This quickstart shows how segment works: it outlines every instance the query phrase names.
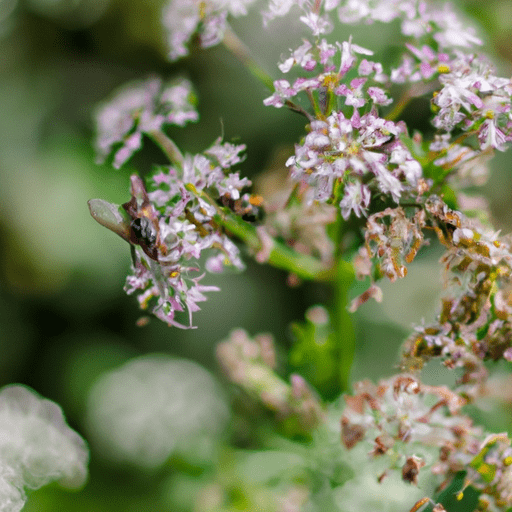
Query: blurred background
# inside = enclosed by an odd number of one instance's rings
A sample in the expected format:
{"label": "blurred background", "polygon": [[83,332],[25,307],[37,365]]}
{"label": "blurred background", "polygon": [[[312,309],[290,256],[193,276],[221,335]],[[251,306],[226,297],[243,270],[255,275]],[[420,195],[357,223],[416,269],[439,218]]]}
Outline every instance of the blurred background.
{"label": "blurred background", "polygon": [[[222,47],[193,52],[191,57],[172,65],[166,59],[165,38],[159,21],[164,0],[0,0],[0,385],[23,382],[62,406],[71,425],[86,436],[85,408],[92,386],[105,373],[142,354],[162,353],[188,359],[219,375],[214,355],[216,344],[238,326],[251,333],[272,332],[282,353],[291,346],[289,322],[302,320],[308,307],[328,300],[328,289],[307,283],[295,288],[287,288],[285,273],[256,264],[247,256],[247,272],[207,276],[202,282],[220,287],[194,316],[195,330],[180,331],[153,319],[142,329],[135,324],[142,314],[135,299],[122,291],[130,260],[129,248],[123,240],[94,222],[88,212],[87,199],[99,197],[118,204],[129,200],[129,176],[135,168],[142,174],[166,160],[150,142],[121,170],[96,165],[92,148],[94,107],[127,81],[158,74],[164,77],[187,76],[194,82],[199,100],[200,123],[169,132],[184,152],[201,152],[219,136],[248,145],[247,159],[240,169],[252,179],[275,165],[283,151],[289,155],[303,132],[304,121],[294,113],[262,106],[268,92]],[[358,343],[352,379],[377,378],[394,373],[400,346],[412,323],[432,319],[441,289],[437,261],[442,251],[434,244],[424,250],[410,268],[408,278],[391,286],[384,283],[384,302],[363,307],[355,318]],[[73,495],[52,487],[34,493],[24,510],[111,511],[184,510],[168,475],[105,462],[92,443],[91,481],[82,493]],[[275,20],[265,31],[256,5],[250,16],[233,21],[234,29],[253,51],[257,60],[274,78],[279,76],[276,64],[281,55],[300,44],[301,33],[284,20]],[[510,76],[512,4],[509,0],[467,1],[457,3],[477,23],[502,76]],[[512,223],[510,167],[512,152],[495,156],[492,176],[485,188],[498,228],[510,232]],[[394,26],[377,26],[373,28],[344,27],[339,37],[346,40],[352,33],[355,43],[379,51],[394,37]],[[419,105],[407,114],[411,123],[429,107]]]}

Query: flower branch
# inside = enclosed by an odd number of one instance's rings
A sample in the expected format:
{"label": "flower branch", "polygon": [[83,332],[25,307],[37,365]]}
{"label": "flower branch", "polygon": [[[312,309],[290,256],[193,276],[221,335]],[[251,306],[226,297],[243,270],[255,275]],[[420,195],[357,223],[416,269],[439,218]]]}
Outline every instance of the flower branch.
{"label": "flower branch", "polygon": [[[255,226],[245,221],[225,208],[220,207],[203,191],[199,192],[190,185],[184,185],[188,190],[192,191],[205,200],[217,210],[214,218],[215,222],[241,241],[251,251],[255,254],[265,254],[261,261],[275,267],[292,273],[301,279],[330,282],[336,274],[335,268],[324,263],[313,257],[299,253],[278,240],[266,238],[263,241]],[[346,263],[343,267],[343,272],[348,274],[350,265]]]}

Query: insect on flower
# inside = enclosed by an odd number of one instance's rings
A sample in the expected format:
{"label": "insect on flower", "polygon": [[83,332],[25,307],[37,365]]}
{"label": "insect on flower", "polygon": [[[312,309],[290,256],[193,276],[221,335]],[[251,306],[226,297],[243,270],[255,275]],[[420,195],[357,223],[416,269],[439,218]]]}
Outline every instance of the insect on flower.
{"label": "insect on flower", "polygon": [[137,262],[135,246],[139,245],[147,256],[154,261],[159,262],[159,254],[163,255],[167,254],[167,248],[160,238],[159,219],[156,211],[150,202],[142,179],[136,175],[131,175],[131,200],[119,206],[99,199],[89,200],[89,206],[91,214],[96,221],[117,234],[130,243],[132,260],[135,267]]}
{"label": "insect on flower", "polygon": [[136,239],[136,243],[140,245],[144,244],[144,245],[150,249],[154,248],[157,238],[157,233],[153,226],[151,221],[146,217],[138,217],[132,221],[130,225],[131,231],[131,237]]}
{"label": "insect on flower", "polygon": [[137,259],[134,246],[139,244],[148,257],[158,262],[158,244],[157,246],[158,232],[150,218],[143,216],[141,217],[136,217],[130,224],[130,246],[132,261],[135,267]]}
{"label": "insect on flower", "polygon": [[147,256],[153,260],[158,262],[158,253],[166,254],[167,250],[165,245],[161,243],[160,236],[159,221],[157,213],[155,209],[150,202],[142,180],[138,175],[131,175],[131,192],[132,196],[130,200],[122,205],[124,209],[132,219],[129,226],[129,241],[131,245],[132,259],[134,259],[134,246],[139,245]]}

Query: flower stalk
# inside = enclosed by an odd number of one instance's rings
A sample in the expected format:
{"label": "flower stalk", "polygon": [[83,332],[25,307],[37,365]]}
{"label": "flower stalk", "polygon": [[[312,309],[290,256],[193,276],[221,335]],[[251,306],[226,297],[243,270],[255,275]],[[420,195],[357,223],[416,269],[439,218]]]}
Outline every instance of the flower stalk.
{"label": "flower stalk", "polygon": [[251,74],[269,90],[273,93],[274,89],[273,80],[267,72],[263,70],[253,57],[249,49],[228,24],[226,28],[222,42],[225,47],[238,59]]}

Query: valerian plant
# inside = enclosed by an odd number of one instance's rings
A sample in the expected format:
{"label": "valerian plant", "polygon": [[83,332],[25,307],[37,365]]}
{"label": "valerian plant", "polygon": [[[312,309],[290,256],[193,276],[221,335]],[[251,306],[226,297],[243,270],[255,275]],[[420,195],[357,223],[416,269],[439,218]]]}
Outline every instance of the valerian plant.
{"label": "valerian plant", "polygon": [[[255,487],[241,486],[246,510],[377,510],[371,496],[377,496],[378,510],[421,510],[507,511],[512,508],[512,447],[507,433],[492,433],[474,424],[464,408],[485,395],[490,361],[512,361],[512,241],[494,230],[488,216],[467,192],[485,182],[492,153],[507,150],[512,137],[511,80],[497,76],[492,63],[478,51],[482,43],[475,30],[449,4],[416,0],[271,0],[262,13],[267,31],[279,16],[300,20],[308,34],[297,48],[285,52],[272,77],[259,66],[228,21],[257,8],[252,0],[209,1],[171,0],[162,14],[172,61],[185,56],[193,49],[224,44],[269,91],[265,107],[290,109],[304,118],[304,133],[287,160],[288,183],[271,198],[251,193],[251,182],[239,173],[246,146],[218,139],[197,155],[184,154],[167,133],[166,127],[199,121],[193,84],[183,78],[166,83],[154,77],[127,86],[98,108],[96,119],[98,159],[118,168],[126,164],[147,137],[160,147],[168,160],[145,179],[132,174],[130,196],[121,206],[97,198],[88,202],[93,218],[129,243],[133,262],[124,290],[137,296],[140,306],[171,326],[189,328],[200,323],[199,306],[216,287],[213,275],[230,266],[243,271],[245,257],[285,270],[292,284],[309,279],[333,288],[331,310],[318,306],[307,311],[305,322],[293,324],[294,345],[287,361],[296,371],[285,378],[278,372],[273,337],[236,330],[216,348],[219,361],[228,379],[255,404],[252,413],[267,414],[275,431],[253,461],[247,454],[243,464],[268,468]],[[447,289],[434,322],[417,326],[404,345],[399,374],[378,383],[348,382],[354,354],[354,336],[349,313],[383,296],[378,281],[403,279],[421,248],[436,239],[446,250],[440,261]],[[337,41],[335,28],[345,24],[394,23],[404,44],[392,64],[374,61],[374,50],[351,38]],[[208,487],[190,505],[195,510],[231,510],[239,506],[230,488],[229,473],[219,460]],[[430,129],[424,133],[411,130],[401,115],[415,97],[430,101]],[[433,359],[456,373],[452,387],[422,383],[422,367]],[[366,280],[367,289],[349,303],[349,291],[355,279]]]}

